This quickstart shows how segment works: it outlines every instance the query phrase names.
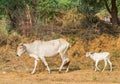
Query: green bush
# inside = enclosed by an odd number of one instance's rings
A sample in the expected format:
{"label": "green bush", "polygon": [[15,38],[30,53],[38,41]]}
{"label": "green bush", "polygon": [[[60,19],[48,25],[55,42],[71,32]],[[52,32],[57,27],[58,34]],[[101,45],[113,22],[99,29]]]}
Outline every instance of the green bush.
{"label": "green bush", "polygon": [[7,44],[8,32],[6,28],[6,24],[2,23],[1,25],[0,23],[0,46],[3,45]]}
{"label": "green bush", "polygon": [[7,45],[13,45],[11,46],[16,45],[18,44],[16,43],[20,41],[20,36],[17,32],[13,31],[12,32],[8,32],[8,30],[6,26],[6,23],[2,23],[1,25],[0,23],[0,46]]}

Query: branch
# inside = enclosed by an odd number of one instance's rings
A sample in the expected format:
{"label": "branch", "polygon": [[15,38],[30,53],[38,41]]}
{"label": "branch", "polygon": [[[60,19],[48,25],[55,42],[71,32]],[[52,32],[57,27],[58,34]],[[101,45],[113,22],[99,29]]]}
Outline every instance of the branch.
{"label": "branch", "polygon": [[106,8],[110,14],[111,14],[111,13],[110,9],[106,0],[104,0]]}

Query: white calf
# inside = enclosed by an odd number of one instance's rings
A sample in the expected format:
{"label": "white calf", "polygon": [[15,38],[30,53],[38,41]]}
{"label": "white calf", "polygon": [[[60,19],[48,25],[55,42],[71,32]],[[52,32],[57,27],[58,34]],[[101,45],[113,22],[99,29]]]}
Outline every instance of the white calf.
{"label": "white calf", "polygon": [[[20,43],[17,48],[17,56],[20,56],[24,53],[28,54],[30,56],[35,58],[34,67],[34,68],[31,74],[34,74],[36,69],[37,64],[39,59],[41,59],[47,68],[48,72],[49,73],[50,73],[50,69],[46,60],[45,57],[51,57],[59,53],[61,57],[62,61],[62,63],[59,69],[59,72],[61,72],[62,67],[67,64],[67,68],[66,71],[67,73],[69,69],[69,65],[70,61],[69,58],[68,58],[66,53],[68,49],[69,45],[69,44],[66,40],[62,39],[55,39],[57,40],[45,41],[39,41],[39,40],[32,42],[34,43],[26,44]],[[53,61],[54,63],[54,60]]]}
{"label": "white calf", "polygon": [[99,64],[97,63],[101,60],[104,60],[105,64],[103,69],[102,71],[102,73],[107,65],[107,61],[109,63],[110,67],[110,71],[112,71],[112,63],[111,63],[109,58],[111,57],[109,57],[110,53],[109,52],[105,52],[95,53],[87,52],[86,55],[86,57],[88,57],[92,58],[95,62],[95,71],[98,70],[100,70],[97,65]]}

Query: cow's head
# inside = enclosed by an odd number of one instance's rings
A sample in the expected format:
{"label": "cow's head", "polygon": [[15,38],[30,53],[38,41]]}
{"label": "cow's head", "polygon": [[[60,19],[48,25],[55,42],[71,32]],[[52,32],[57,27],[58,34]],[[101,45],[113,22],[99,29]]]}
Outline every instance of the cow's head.
{"label": "cow's head", "polygon": [[20,43],[17,48],[17,56],[21,56],[22,54],[26,52],[26,48],[23,43]]}

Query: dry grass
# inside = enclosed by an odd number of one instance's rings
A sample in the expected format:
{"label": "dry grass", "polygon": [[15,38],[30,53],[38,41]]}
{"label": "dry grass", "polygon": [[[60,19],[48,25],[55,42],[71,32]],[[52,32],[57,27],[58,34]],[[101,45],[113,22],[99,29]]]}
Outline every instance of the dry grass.
{"label": "dry grass", "polygon": [[[71,61],[70,66],[70,72],[68,73],[64,73],[58,74],[58,69],[61,63],[60,57],[59,56],[52,58],[48,58],[47,60],[51,69],[52,69],[52,73],[51,76],[47,74],[47,73],[46,69],[44,65],[40,60],[37,69],[36,74],[32,76],[30,75],[29,75],[33,68],[34,59],[26,55],[24,55],[20,57],[19,58],[15,56],[16,54],[16,46],[13,48],[11,48],[11,45],[8,45],[0,47],[0,80],[3,80],[4,77],[4,81],[1,81],[2,84],[5,84],[9,82],[9,83],[14,84],[14,83],[19,84],[24,82],[27,84],[32,83],[33,79],[35,83],[38,84],[38,82],[45,83],[43,84],[48,84],[48,82],[51,84],[55,84],[57,83],[64,84],[68,83],[69,80],[70,84],[79,84],[80,82],[84,84],[88,84],[88,82],[92,84],[104,84],[108,83],[109,84],[120,83],[118,75],[120,72],[119,73],[120,67],[120,46],[119,48],[120,42],[120,38],[115,38],[108,36],[103,35],[98,38],[87,42],[88,44],[80,39],[79,38],[73,39],[64,37],[64,39],[67,39],[72,45],[70,49],[69,47],[68,54],[68,55]],[[107,51],[111,53],[111,60],[113,64],[113,72],[109,73],[109,67],[108,65],[104,73],[99,72],[95,72],[93,71],[94,67],[93,61],[89,58],[86,58],[85,53],[87,52],[86,50],[94,52]],[[102,64],[104,63],[102,62],[100,62],[99,66],[102,70],[103,67]],[[23,78],[27,80],[24,80],[20,81],[20,79],[24,79]],[[50,60],[54,60],[56,62],[54,62]],[[16,80],[12,81],[10,81],[14,79]],[[75,80],[74,78],[75,75]],[[30,39],[29,41],[31,41]],[[11,78],[8,78],[9,77]],[[4,82],[5,81],[7,82]]]}
{"label": "dry grass", "polygon": [[[78,69],[92,69],[93,67],[93,61],[91,59],[87,58],[86,58],[85,54],[87,51],[96,52],[106,51],[111,53],[111,58],[113,65],[114,69],[117,70],[115,69],[119,70],[120,64],[119,66],[120,58],[120,46],[119,48],[120,42],[120,38],[115,38],[108,36],[103,35],[98,38],[90,41],[89,40],[88,44],[80,39],[77,38],[73,41],[72,41],[68,38],[66,38],[72,45],[70,49],[68,51],[68,55],[71,61],[70,66],[71,64],[71,70]],[[1,70],[7,70],[7,69],[11,71],[13,70],[14,71],[20,70],[23,71],[25,70],[29,72],[32,70],[33,66],[34,59],[29,57],[30,56],[24,55],[22,57],[18,58],[14,55],[16,55],[16,50],[17,44],[15,44],[14,48],[10,46],[13,46],[11,45],[7,45],[0,48],[0,53],[1,51],[0,55],[1,57],[0,66]],[[61,56],[56,56],[58,57],[50,58],[47,59],[50,66],[50,67],[54,68],[57,67],[57,68],[59,67],[61,62],[60,57]],[[45,69],[44,65],[40,61],[38,70],[43,71],[41,70],[45,70]],[[51,62],[51,59],[53,59],[57,62]]]}

